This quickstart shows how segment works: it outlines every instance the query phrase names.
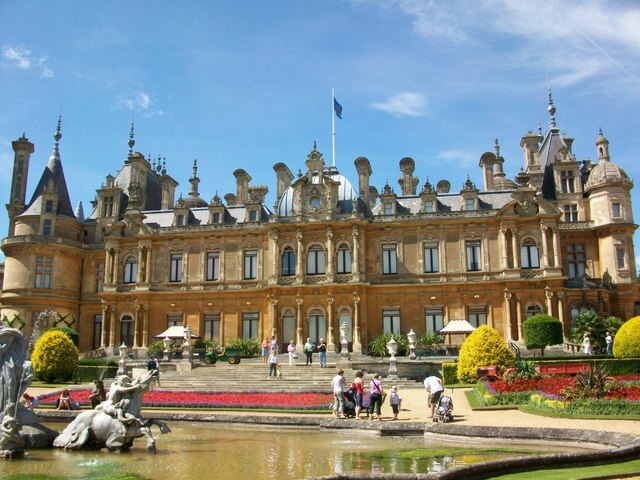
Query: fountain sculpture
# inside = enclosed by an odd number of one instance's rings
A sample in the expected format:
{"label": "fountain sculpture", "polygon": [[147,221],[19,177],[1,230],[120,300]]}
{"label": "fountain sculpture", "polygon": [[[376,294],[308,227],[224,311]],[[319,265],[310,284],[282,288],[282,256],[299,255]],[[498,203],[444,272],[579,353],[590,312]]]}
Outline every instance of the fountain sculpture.
{"label": "fountain sculpture", "polygon": [[2,418],[0,422],[0,458],[18,458],[24,456],[24,448],[46,448],[52,445],[56,432],[39,424],[35,414],[19,402],[34,377],[31,362],[26,360],[29,343],[18,329],[11,328],[2,322],[0,326],[0,414]]}
{"label": "fountain sculpture", "polygon": [[135,438],[145,436],[147,440],[147,450],[156,452],[155,440],[149,428],[153,425],[157,425],[163,434],[170,431],[169,427],[163,422],[153,419],[145,420],[141,418],[141,411],[143,394],[148,388],[155,372],[150,371],[144,375],[136,378],[132,381],[127,375],[119,375],[112,384],[107,394],[107,399],[98,405],[95,409],[81,412],[64,430],[54,441],[53,446],[71,450],[75,449],[92,448],[125,451],[131,447]]}

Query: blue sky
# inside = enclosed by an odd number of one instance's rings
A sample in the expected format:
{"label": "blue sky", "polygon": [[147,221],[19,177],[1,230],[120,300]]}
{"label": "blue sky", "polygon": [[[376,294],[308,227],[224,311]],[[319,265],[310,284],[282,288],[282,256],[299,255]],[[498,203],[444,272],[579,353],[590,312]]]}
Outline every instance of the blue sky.
{"label": "blue sky", "polygon": [[[0,64],[0,192],[8,202],[13,154],[10,143],[24,133],[37,147],[30,164],[29,199],[53,146],[53,135],[58,114],[62,108],[61,154],[73,206],[82,200],[86,212],[106,174],[116,172],[126,157],[131,118],[135,115],[136,151],[166,158],[168,172],[180,183],[178,191],[186,195],[194,158],[198,160],[201,196],[205,199],[235,191],[234,169],[243,167],[253,178],[252,184],[269,186],[268,206],[275,201],[274,163],[283,162],[296,174],[316,140],[328,163],[331,159],[331,88],[343,107],[343,120],[336,119],[336,163],[341,172],[357,184],[353,159],[366,155],[373,168],[372,183],[380,189],[387,180],[398,193],[399,160],[407,155],[415,160],[420,189],[425,181],[449,180],[455,192],[468,176],[481,188],[479,157],[499,139],[507,176],[513,178],[524,163],[519,139],[529,130],[548,129],[547,78],[553,91],[558,127],[574,140],[574,152],[578,159],[597,158],[595,143],[600,126],[609,140],[612,159],[638,182],[640,178],[640,27],[640,4],[636,2],[581,0],[507,0],[451,1],[403,0],[163,1],[57,2],[0,0]],[[636,220],[640,214],[640,186],[633,191]],[[5,237],[9,223],[5,213],[0,215],[0,235]],[[635,234],[636,257],[640,258],[640,235]]]}

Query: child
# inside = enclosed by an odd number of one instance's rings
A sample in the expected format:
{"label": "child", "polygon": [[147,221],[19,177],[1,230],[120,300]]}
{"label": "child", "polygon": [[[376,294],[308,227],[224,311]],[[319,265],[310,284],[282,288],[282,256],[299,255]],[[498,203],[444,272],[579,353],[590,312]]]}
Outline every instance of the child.
{"label": "child", "polygon": [[283,378],[281,365],[278,360],[277,367],[277,377],[278,379],[282,379]]}
{"label": "child", "polygon": [[31,410],[35,407],[39,405],[39,399],[36,397],[32,396],[25,392],[23,395],[23,403],[27,409]]}
{"label": "child", "polygon": [[394,415],[393,420],[397,420],[398,416],[401,406],[402,399],[399,395],[397,391],[398,390],[397,386],[393,386],[390,390],[390,403]]}

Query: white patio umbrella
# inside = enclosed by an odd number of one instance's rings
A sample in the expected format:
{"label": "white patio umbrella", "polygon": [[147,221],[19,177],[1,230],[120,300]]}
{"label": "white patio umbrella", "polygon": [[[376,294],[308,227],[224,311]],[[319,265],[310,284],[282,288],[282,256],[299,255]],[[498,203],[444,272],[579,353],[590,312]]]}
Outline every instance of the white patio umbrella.
{"label": "white patio umbrella", "polygon": [[[182,339],[186,338],[185,329],[187,328],[184,326],[177,326],[175,325],[170,327],[159,335],[154,336],[154,338],[159,338],[163,339],[165,338],[178,339]],[[202,338],[192,333],[190,338]]]}

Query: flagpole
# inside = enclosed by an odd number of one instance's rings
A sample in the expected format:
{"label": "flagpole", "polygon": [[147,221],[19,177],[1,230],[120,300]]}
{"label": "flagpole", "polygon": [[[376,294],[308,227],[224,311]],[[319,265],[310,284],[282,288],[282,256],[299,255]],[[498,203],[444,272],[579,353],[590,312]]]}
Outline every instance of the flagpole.
{"label": "flagpole", "polygon": [[335,113],[334,111],[335,109],[334,104],[335,106],[335,101],[334,88],[332,88],[331,110],[332,124],[332,166],[335,167]]}

